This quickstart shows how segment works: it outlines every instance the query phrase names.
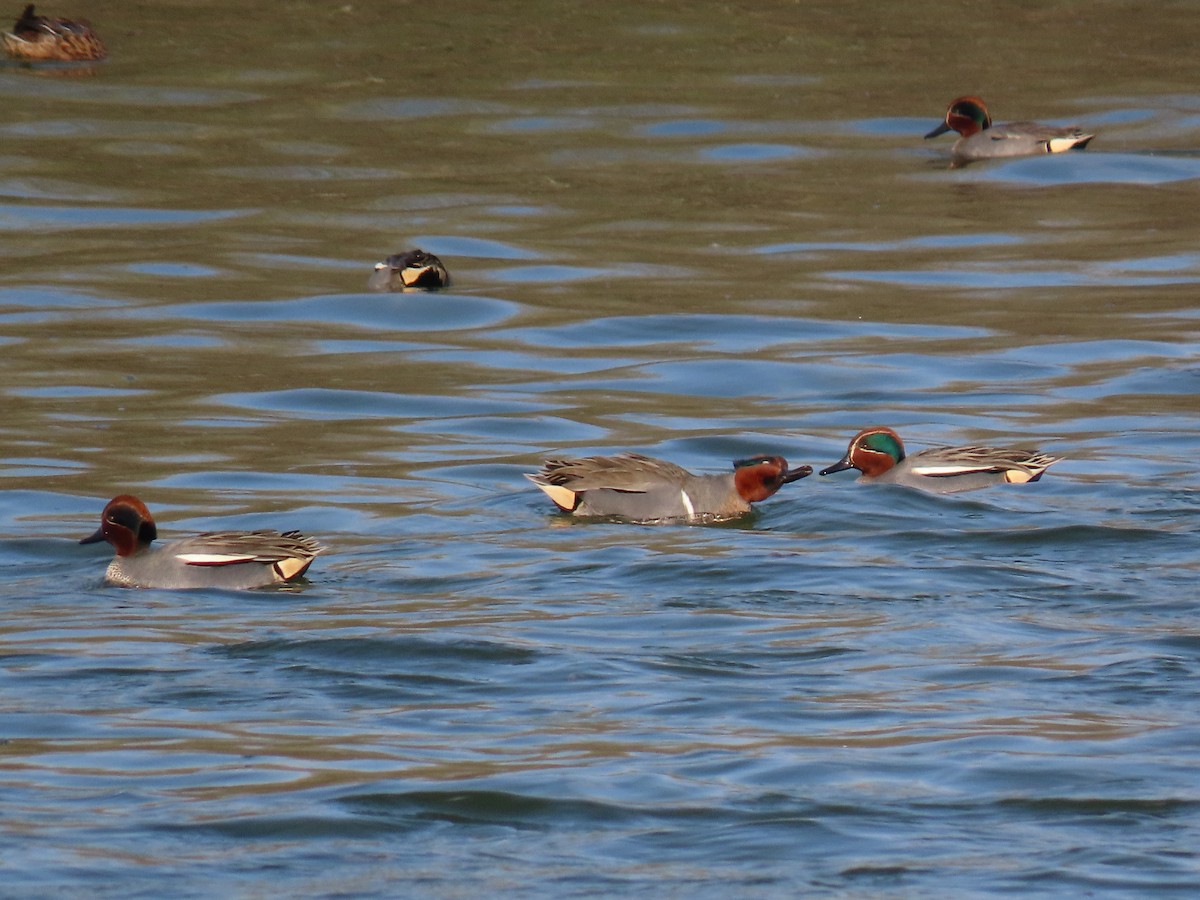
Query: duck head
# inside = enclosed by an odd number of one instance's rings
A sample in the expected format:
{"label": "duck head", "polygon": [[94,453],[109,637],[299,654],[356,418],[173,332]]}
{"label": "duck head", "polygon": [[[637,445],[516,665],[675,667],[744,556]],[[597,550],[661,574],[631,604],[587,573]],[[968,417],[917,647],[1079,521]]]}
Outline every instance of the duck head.
{"label": "duck head", "polygon": [[146,548],[157,538],[156,525],[147,507],[137,498],[131,495],[119,495],[109,502],[102,512],[100,528],[90,536],[81,540],[79,544],[88,544],[106,541],[114,547],[118,556],[126,557]]}
{"label": "duck head", "polygon": [[812,468],[806,465],[790,469],[785,458],[779,456],[761,455],[734,461],[734,485],[739,495],[748,503],[760,502],[772,496],[785,484],[804,478],[812,473]]}
{"label": "duck head", "polygon": [[448,272],[438,257],[419,249],[389,256],[384,262],[377,263],[368,283],[370,289],[380,291],[401,291],[420,288],[433,289],[449,286],[450,278]]}
{"label": "duck head", "polygon": [[943,123],[925,135],[926,139],[933,138],[952,130],[958,132],[964,139],[991,127],[992,120],[983,100],[976,96],[965,96],[955,99],[949,106]]}
{"label": "duck head", "polygon": [[898,434],[892,429],[882,426],[877,426],[860,431],[851,441],[844,457],[836,463],[824,469],[819,474],[823,476],[853,468],[861,472],[864,476],[873,477],[883,474],[905,458],[904,446]]}

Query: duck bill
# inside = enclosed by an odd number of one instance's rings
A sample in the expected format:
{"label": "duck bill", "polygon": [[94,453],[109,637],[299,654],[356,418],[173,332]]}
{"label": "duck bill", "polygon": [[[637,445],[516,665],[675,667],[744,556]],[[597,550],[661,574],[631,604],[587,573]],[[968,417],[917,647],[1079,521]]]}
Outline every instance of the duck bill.
{"label": "duck bill", "polygon": [[391,269],[384,262],[377,265],[374,271],[368,281],[368,289],[375,291],[384,291],[388,290],[391,274]]}
{"label": "duck bill", "polygon": [[944,122],[925,135],[925,139],[929,139],[937,137],[951,130],[950,126]]}
{"label": "duck bill", "polygon": [[81,545],[91,544],[101,542],[106,540],[102,526],[93,534],[79,541]]}
{"label": "duck bill", "polygon": [[844,471],[855,468],[851,461],[849,453],[842,459],[830,466],[820,471],[819,475],[824,476]]}
{"label": "duck bill", "polygon": [[813,470],[811,466],[804,465],[791,470],[782,478],[782,483],[785,484],[797,481],[812,474]]}

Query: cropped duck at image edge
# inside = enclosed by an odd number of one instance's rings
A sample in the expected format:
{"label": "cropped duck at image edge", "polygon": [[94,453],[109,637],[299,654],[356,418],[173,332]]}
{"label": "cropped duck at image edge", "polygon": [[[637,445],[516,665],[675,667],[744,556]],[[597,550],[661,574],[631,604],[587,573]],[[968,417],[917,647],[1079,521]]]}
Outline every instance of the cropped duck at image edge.
{"label": "cropped duck at image edge", "polygon": [[34,3],[26,6],[10,32],[3,33],[2,38],[6,53],[12,58],[27,61],[91,62],[102,60],[107,56],[106,47],[86,20],[73,20],[36,15]]}

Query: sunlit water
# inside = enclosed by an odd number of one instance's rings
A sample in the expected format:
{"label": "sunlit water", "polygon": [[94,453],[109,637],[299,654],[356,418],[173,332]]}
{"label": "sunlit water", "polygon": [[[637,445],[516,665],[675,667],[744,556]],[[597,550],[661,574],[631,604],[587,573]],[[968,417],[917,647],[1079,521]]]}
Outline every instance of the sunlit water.
{"label": "sunlit water", "polygon": [[[224,29],[244,8],[226,3],[163,12],[95,3],[113,58],[88,77],[0,68],[0,403],[1,894],[17,896],[714,896],[1192,896],[1200,883],[1198,550],[1200,98],[1190,74],[1197,27],[1163,12],[1002,5],[971,26],[996,52],[964,59],[955,29],[922,4],[815,11],[783,4],[744,14],[611,4],[565,12],[310,7]],[[819,468],[838,460],[856,429],[883,422],[917,448],[949,442],[1034,446],[1065,458],[1038,484],[946,498],[816,476],[787,487],[745,521],[717,527],[644,527],[564,521],[521,476],[550,452],[646,451],[707,472],[764,450]],[[128,591],[101,584],[109,547],[80,547],[110,496],[134,491],[155,511],[163,537],[213,528],[299,528],[329,546],[299,592]],[[948,169],[949,140],[921,141],[955,94],[980,91],[998,117],[1078,121],[1099,133],[1088,152]],[[452,291],[398,295],[365,291],[374,262],[413,245],[441,255],[456,279]],[[1097,67],[1079,33],[1122,45],[1121,56]]]}

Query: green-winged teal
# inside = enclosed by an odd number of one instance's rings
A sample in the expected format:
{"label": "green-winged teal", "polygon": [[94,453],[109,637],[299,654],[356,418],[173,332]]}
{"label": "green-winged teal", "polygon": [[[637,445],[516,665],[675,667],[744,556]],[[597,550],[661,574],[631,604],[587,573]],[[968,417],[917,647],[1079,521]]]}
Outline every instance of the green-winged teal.
{"label": "green-winged teal", "polygon": [[963,161],[1053,153],[1084,148],[1095,135],[1085,133],[1076,126],[1058,127],[1031,122],[1017,122],[994,125],[983,99],[975,96],[963,96],[954,100],[949,106],[942,124],[925,135],[928,140],[952,130],[960,135],[952,149],[953,157]]}
{"label": "green-winged teal", "polygon": [[735,461],[731,474],[696,475],[673,463],[629,452],[617,456],[596,456],[573,459],[547,459],[539,473],[526,475],[561,509],[577,516],[612,517],[643,523],[676,521],[707,522],[736,518],[750,511],[752,503],[765,501],[783,486],[813,473],[809,465],[790,469],[786,460],[778,456],[757,456]]}
{"label": "green-winged teal", "polygon": [[34,4],[29,4],[14,24],[12,32],[3,33],[4,48],[10,57],[28,61],[96,61],[104,59],[107,54],[105,46],[86,20],[75,21],[36,15]]}
{"label": "green-winged teal", "polygon": [[856,468],[861,474],[860,481],[899,484],[939,493],[950,493],[977,489],[997,484],[1036,482],[1048,467],[1060,459],[1037,451],[973,446],[930,448],[908,456],[899,435],[890,428],[879,426],[861,430],[851,441],[845,457],[820,472],[821,476]]}
{"label": "green-winged teal", "polygon": [[107,569],[106,581],[121,586],[151,588],[208,588],[251,589],[292,581],[304,575],[315,557],[323,548],[315,541],[296,532],[279,533],[268,531],[206,533],[181,539],[157,548],[150,547],[157,536],[156,524],[146,506],[134,496],[121,495],[110,501],[103,511],[99,530],[79,543],[86,544],[106,541],[116,549],[116,556]]}
{"label": "green-winged teal", "polygon": [[419,249],[415,249],[390,256],[383,262],[376,264],[374,272],[367,283],[371,290],[400,292],[415,289],[433,289],[447,287],[450,283],[450,276],[439,257]]}

